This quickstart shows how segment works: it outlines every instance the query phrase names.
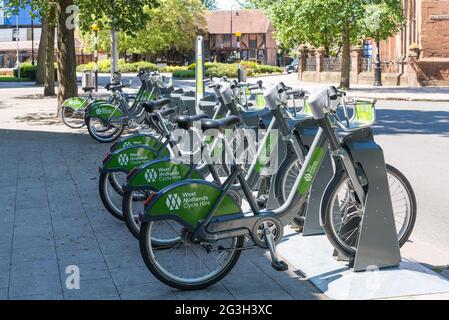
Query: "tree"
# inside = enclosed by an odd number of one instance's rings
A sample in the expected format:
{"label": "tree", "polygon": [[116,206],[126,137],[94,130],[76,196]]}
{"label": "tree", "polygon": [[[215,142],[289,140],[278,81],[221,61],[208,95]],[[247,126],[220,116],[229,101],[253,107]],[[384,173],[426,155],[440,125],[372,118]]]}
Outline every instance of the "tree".
{"label": "tree", "polygon": [[37,60],[36,71],[36,84],[40,85],[44,84],[45,78],[45,69],[47,41],[47,35],[49,26],[49,22],[46,16],[41,13],[41,15],[40,13],[42,23],[41,34],[39,44]]}
{"label": "tree", "polygon": [[360,20],[360,29],[365,38],[373,38],[378,42],[382,40],[385,40],[399,32],[404,23],[405,18],[399,1],[390,1],[389,3],[382,2],[365,5],[365,19]]}
{"label": "tree", "polygon": [[[94,1],[88,0],[9,0],[8,7],[12,12],[16,12],[20,8],[32,5],[36,8],[39,8],[43,17],[48,16],[51,8],[55,8],[55,18],[57,30],[57,46],[58,82],[58,106],[60,106],[64,100],[77,95],[76,68],[76,57],[74,31],[77,26],[76,15],[79,11],[79,26],[85,31],[89,30],[90,26],[95,22],[103,23],[111,28],[120,29],[127,33],[132,34],[133,30],[137,30],[143,26],[150,18],[145,9],[157,5],[157,0],[116,0],[111,2],[110,0],[98,0]],[[51,68],[49,63],[52,55],[46,54],[46,66],[49,66],[48,70]],[[48,75],[47,79],[51,79]]]}
{"label": "tree", "polygon": [[[119,51],[121,54],[130,53],[153,56],[169,53],[180,53],[186,55],[195,50],[195,39],[199,32],[201,27],[205,25],[205,12],[203,4],[200,0],[161,0],[159,6],[152,8],[147,8],[146,13],[152,18],[146,22],[146,24],[141,26],[137,32],[131,36],[123,32],[119,32]],[[105,51],[109,51],[110,47],[109,34],[107,30],[99,31],[99,49]],[[88,49],[93,50],[93,36],[90,34],[85,34],[85,42]]]}
{"label": "tree", "polygon": [[[330,54],[333,45],[341,48],[342,66],[340,87],[348,88],[350,84],[350,55],[351,45],[357,43],[368,34],[365,24],[361,23],[365,18],[369,5],[382,4],[384,9],[394,16],[402,15],[402,6],[399,0],[302,0],[284,0],[270,1],[266,0],[261,3],[272,20],[276,31],[276,36],[284,47],[293,47],[305,42],[316,47],[324,47],[326,54]],[[391,35],[397,31],[397,23],[383,23],[382,28],[382,35]],[[252,0],[246,1],[252,4]]]}
{"label": "tree", "polygon": [[45,18],[46,22],[46,31],[44,34],[45,38],[44,42],[46,47],[44,52],[45,58],[44,68],[45,72],[44,85],[44,96],[51,96],[55,95],[55,69],[54,65],[55,57],[55,27],[56,23],[55,19],[56,15],[55,7],[50,7],[47,14]]}

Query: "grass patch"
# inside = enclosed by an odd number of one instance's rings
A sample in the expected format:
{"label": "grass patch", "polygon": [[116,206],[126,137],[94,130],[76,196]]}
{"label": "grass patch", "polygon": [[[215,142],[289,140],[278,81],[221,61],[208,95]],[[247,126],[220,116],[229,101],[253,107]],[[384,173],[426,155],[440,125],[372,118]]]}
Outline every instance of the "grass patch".
{"label": "grass patch", "polygon": [[449,270],[449,265],[445,266],[434,266],[432,269],[434,272],[441,273],[447,270]]}
{"label": "grass patch", "polygon": [[30,78],[20,78],[20,79],[16,77],[12,76],[0,76],[0,82],[30,82],[33,80]]}

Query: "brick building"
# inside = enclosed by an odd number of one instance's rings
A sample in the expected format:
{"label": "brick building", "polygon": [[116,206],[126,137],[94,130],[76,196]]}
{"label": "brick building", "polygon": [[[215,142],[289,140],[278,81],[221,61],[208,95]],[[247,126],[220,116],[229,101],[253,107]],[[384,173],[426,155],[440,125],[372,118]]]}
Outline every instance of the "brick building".
{"label": "brick building", "polygon": [[405,66],[403,75],[401,75],[400,84],[418,85],[449,85],[449,0],[404,0],[404,10],[407,20],[406,25],[400,33],[395,37],[381,43],[381,57],[384,63],[384,71],[397,72],[401,72],[401,63],[403,62]]}
{"label": "brick building", "polygon": [[[449,86],[449,0],[403,0],[403,8],[406,19],[405,25],[397,35],[381,42],[382,80],[384,85],[419,86]],[[316,50],[300,51],[301,60],[299,78],[304,81],[317,82],[339,82],[341,74],[341,57],[325,58],[320,50]],[[351,84],[373,84],[374,80],[373,62],[371,45],[369,49],[353,48],[351,56]]]}
{"label": "brick building", "polygon": [[[274,30],[271,22],[261,10],[221,10],[208,13],[206,17],[207,25],[207,32],[205,36],[205,55],[208,60],[220,62],[226,62],[233,58],[239,52],[242,60],[256,61],[262,64],[277,65],[277,45],[273,35]],[[237,36],[235,34],[241,32],[240,44],[240,48],[238,48]]]}

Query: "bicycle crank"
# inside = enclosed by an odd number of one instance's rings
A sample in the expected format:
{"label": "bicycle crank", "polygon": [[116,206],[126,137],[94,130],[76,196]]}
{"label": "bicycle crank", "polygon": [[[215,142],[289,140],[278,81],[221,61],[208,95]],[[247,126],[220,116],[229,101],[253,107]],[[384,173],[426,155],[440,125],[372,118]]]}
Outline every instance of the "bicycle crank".
{"label": "bicycle crank", "polygon": [[278,243],[282,240],[284,234],[283,229],[282,223],[277,219],[273,217],[265,217],[258,220],[254,227],[252,234],[253,240],[258,247],[264,248],[269,250],[272,262],[272,266],[275,270],[280,272],[288,270],[288,266],[285,262],[280,260],[277,253],[276,247]]}

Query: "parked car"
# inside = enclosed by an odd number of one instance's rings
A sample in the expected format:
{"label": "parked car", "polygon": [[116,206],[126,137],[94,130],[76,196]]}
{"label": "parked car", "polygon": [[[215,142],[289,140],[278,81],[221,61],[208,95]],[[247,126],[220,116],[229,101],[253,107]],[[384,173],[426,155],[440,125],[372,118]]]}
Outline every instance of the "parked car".
{"label": "parked car", "polygon": [[299,60],[297,59],[295,59],[291,64],[286,67],[286,70],[288,74],[295,73],[299,72],[298,71],[299,65]]}

